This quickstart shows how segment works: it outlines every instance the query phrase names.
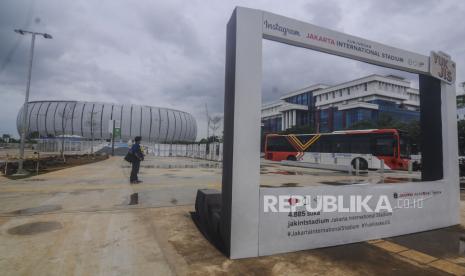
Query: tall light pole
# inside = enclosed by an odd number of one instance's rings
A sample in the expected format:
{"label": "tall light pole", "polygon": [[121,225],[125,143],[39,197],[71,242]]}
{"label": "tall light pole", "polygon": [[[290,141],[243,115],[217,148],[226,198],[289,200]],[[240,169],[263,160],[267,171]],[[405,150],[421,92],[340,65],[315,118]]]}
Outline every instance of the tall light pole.
{"label": "tall light pole", "polygon": [[25,139],[26,139],[28,106],[30,86],[32,69],[35,38],[36,35],[40,35],[47,39],[52,39],[52,35],[45,33],[41,33],[23,30],[19,29],[15,29],[14,31],[19,34],[23,35],[30,34],[32,35],[30,52],[30,56],[28,74],[27,86],[26,91],[25,100],[23,108],[22,121],[22,125],[20,147],[20,158],[19,160],[17,174],[26,174],[23,168],[24,154]]}
{"label": "tall light pole", "polygon": [[207,144],[208,142],[209,137],[210,121],[211,121],[210,118],[208,111],[208,108],[206,102],[205,104],[206,113],[207,121]]}

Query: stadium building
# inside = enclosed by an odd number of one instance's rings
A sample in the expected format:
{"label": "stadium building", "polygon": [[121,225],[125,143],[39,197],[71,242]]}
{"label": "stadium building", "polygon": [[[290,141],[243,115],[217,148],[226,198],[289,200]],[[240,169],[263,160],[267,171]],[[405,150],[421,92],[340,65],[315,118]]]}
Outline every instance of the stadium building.
{"label": "stadium building", "polygon": [[346,129],[358,122],[377,120],[382,113],[396,120],[406,122],[413,120],[419,120],[419,114],[420,102],[418,89],[411,88],[411,83],[403,78],[391,75],[386,76],[370,75],[365,77],[331,86],[320,84],[313,85],[284,95],[278,101],[262,105],[261,111],[262,129],[265,133],[269,133],[288,129],[293,127],[312,126],[317,132],[328,132]]}
{"label": "stadium building", "polygon": [[[165,108],[135,105],[122,105],[105,103],[74,101],[34,101],[28,103],[27,126],[27,135],[39,138],[57,137],[63,135],[79,136],[88,139],[98,139],[105,140],[111,138],[111,131],[110,120],[115,120],[116,124],[120,126],[121,137],[116,137],[124,141],[132,140],[135,136],[141,136],[143,141],[164,143],[177,142],[194,142],[197,135],[197,124],[195,119],[191,114],[181,111]],[[22,120],[23,108],[21,108],[17,118],[17,126],[19,134],[22,127]]]}

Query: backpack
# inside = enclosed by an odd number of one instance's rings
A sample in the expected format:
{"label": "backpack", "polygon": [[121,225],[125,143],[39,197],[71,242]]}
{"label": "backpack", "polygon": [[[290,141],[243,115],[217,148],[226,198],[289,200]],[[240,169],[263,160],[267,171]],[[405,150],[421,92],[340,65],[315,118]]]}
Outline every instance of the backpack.
{"label": "backpack", "polygon": [[133,154],[131,150],[130,149],[124,158],[124,160],[125,160],[130,163],[134,163],[132,162],[136,161],[137,157]]}

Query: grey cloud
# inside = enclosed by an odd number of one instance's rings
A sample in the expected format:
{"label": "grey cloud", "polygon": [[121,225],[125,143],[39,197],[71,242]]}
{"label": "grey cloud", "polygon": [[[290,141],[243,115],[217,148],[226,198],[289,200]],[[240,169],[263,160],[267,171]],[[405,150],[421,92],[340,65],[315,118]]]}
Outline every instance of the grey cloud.
{"label": "grey cloud", "polygon": [[[312,1],[274,2],[259,0],[252,3],[241,0],[221,1],[122,1],[73,1],[69,0],[23,1],[5,0],[0,5],[0,64],[10,55],[8,64],[0,74],[0,132],[15,132],[15,119],[24,95],[30,37],[21,37],[13,32],[14,28],[22,27],[52,33],[54,40],[37,39],[30,100],[61,99],[86,100],[164,106],[184,110],[195,115],[199,125],[199,136],[206,135],[204,105],[208,104],[211,113],[220,114],[223,109],[224,77],[224,58],[226,24],[235,5],[261,9],[307,21],[312,23],[425,54],[434,49],[443,50],[451,54],[458,64],[458,82],[465,80],[462,65],[465,60],[465,53],[462,46],[465,32],[465,24],[460,24],[465,10],[465,5],[457,1],[399,1],[326,1],[320,0]],[[336,83],[374,73],[386,74],[394,72],[415,81],[416,76],[312,51],[272,42],[264,41],[263,58],[263,101],[277,100],[284,93],[315,83]]]}
{"label": "grey cloud", "polygon": [[[156,43],[167,43],[172,47],[181,49],[184,55],[194,58],[203,54],[203,48],[200,44],[200,39],[196,36],[196,32],[188,18],[184,17],[180,10],[175,7],[160,5],[155,9],[144,9],[142,13],[145,19],[144,22],[146,30],[152,35]],[[164,54],[163,52],[153,54]]]}
{"label": "grey cloud", "polygon": [[411,0],[407,1],[401,0],[393,0],[389,1],[367,1],[359,3],[355,6],[362,6],[366,5],[371,10],[374,15],[385,14],[385,15],[402,14],[406,13],[412,15],[416,15],[423,14],[436,9],[443,3],[447,1],[433,0]]}
{"label": "grey cloud", "polygon": [[311,18],[311,23],[317,25],[322,26],[327,28],[336,29],[340,23],[342,19],[342,8],[338,5],[337,1],[329,0],[319,0],[314,2],[306,4],[305,7],[306,11],[310,14]]}

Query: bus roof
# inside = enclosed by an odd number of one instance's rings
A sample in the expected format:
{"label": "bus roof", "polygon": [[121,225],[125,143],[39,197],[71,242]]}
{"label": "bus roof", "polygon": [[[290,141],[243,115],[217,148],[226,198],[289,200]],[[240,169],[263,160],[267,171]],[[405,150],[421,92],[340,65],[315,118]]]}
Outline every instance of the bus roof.
{"label": "bus roof", "polygon": [[390,128],[391,129],[374,129],[354,130],[350,130],[336,131],[328,133],[318,133],[298,134],[267,134],[267,136],[282,136],[293,135],[297,136],[304,135],[314,135],[318,134],[321,135],[340,134],[352,134],[371,133],[397,133],[401,132],[399,130]]}

